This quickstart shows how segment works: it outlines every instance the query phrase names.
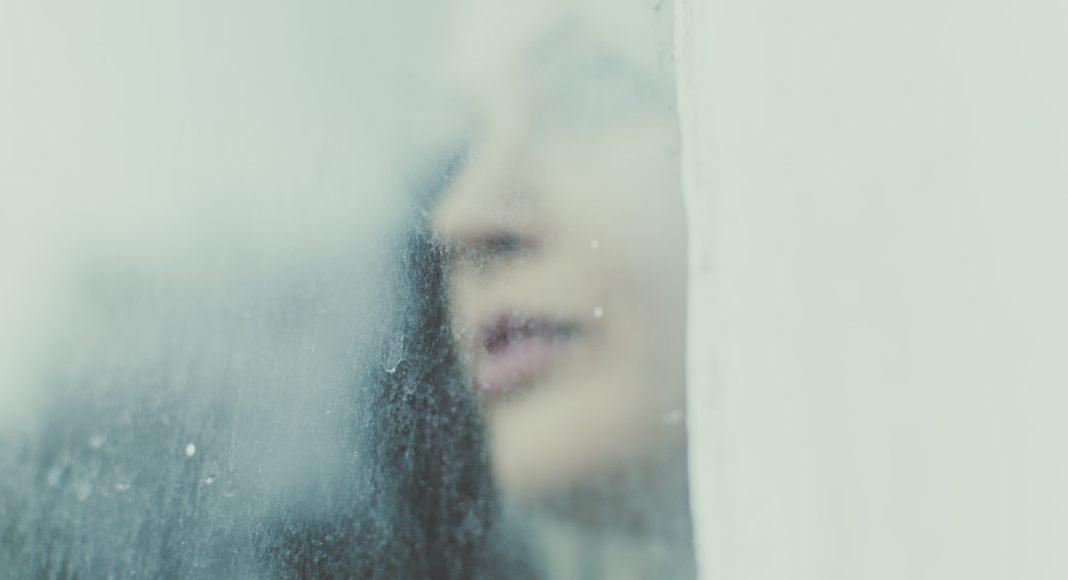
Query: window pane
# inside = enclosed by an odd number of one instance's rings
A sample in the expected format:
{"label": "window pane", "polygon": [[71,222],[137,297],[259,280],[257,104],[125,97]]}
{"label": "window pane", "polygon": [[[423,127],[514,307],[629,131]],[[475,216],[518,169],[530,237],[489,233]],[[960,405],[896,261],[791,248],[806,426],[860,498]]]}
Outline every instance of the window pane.
{"label": "window pane", "polygon": [[0,8],[0,66],[11,72],[0,136],[2,254],[3,348],[14,355],[1,369],[4,426],[0,433],[0,569],[13,578],[330,578],[693,579],[685,437],[686,228],[681,195],[670,3],[659,0],[478,0],[262,4],[242,1],[153,6],[110,0],[96,7],[9,5]]}

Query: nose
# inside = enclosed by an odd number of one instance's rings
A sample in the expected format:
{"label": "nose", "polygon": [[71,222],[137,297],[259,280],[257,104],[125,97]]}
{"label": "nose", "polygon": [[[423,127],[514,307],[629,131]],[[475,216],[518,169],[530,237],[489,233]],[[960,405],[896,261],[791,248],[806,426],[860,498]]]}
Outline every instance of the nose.
{"label": "nose", "polygon": [[537,160],[522,128],[516,124],[506,125],[500,122],[494,131],[482,131],[472,143],[466,158],[457,166],[432,213],[432,225],[436,234],[447,242],[489,251],[512,251],[531,248],[537,244],[543,224]]}

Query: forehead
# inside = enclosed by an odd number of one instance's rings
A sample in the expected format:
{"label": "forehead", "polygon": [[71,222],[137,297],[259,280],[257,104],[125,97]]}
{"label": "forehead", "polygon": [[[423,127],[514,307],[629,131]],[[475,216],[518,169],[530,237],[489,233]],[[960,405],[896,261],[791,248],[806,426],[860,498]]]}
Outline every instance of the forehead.
{"label": "forehead", "polygon": [[454,80],[472,87],[535,73],[543,68],[575,56],[579,57],[593,53],[610,54],[648,72],[670,74],[671,22],[668,0],[514,0],[456,0],[447,23],[447,43],[445,49],[445,71]]}

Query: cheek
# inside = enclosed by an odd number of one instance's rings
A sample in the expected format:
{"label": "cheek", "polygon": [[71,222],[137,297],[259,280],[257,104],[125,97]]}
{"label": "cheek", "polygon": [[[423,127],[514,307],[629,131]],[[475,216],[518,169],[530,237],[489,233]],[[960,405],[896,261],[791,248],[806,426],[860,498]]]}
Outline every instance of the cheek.
{"label": "cheek", "polygon": [[[597,362],[607,370],[616,367],[625,367],[627,372],[615,387],[619,395],[628,392],[652,406],[651,412],[660,413],[662,405],[681,407],[685,384],[686,251],[686,231],[680,191],[672,177],[664,172],[640,181],[637,177],[628,183],[618,182],[620,188],[633,187],[624,197],[627,202],[617,204],[599,228],[599,247],[591,258],[587,271],[596,274],[598,292],[604,309],[604,332],[603,359]],[[650,194],[655,183],[661,188],[658,194]],[[649,173],[663,171],[657,167]]]}
{"label": "cheek", "polygon": [[686,224],[679,165],[677,129],[673,121],[656,119],[570,147],[564,143],[546,165],[553,182],[546,188],[548,204],[554,207],[562,230],[590,240],[597,239],[605,254],[615,250],[625,253],[619,266],[640,270],[646,276],[678,275],[685,262]]}
{"label": "cheek", "polygon": [[[650,271],[660,267],[645,263],[631,263],[628,268],[613,273],[610,279],[617,286],[605,314],[606,321],[605,368],[622,367],[628,370],[621,378],[624,382],[616,386],[618,394],[629,392],[648,403],[663,402],[667,405],[678,405],[684,388],[685,350],[685,287],[680,274],[672,276],[651,276]],[[649,410],[657,414],[662,411],[659,404]]]}
{"label": "cheek", "polygon": [[[584,273],[596,279],[591,285],[605,302],[617,302],[625,310],[614,314],[641,320],[652,341],[663,331],[680,335],[683,324],[686,280],[686,222],[677,160],[670,154],[674,131],[651,131],[638,155],[613,155],[611,150],[595,155],[587,155],[582,161],[583,170],[572,173],[566,194],[558,195],[555,203],[564,217],[562,230],[575,236],[575,246],[584,245],[587,249],[582,255]],[[597,249],[589,249],[595,239]]]}

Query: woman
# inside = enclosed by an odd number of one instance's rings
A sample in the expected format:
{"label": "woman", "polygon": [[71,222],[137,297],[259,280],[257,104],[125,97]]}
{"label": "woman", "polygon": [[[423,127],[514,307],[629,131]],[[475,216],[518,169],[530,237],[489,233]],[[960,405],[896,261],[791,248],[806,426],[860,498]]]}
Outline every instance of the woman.
{"label": "woman", "polygon": [[655,1],[551,0],[546,2],[463,0],[455,10],[447,70],[459,97],[463,135],[431,218],[434,231],[448,251],[450,317],[454,347],[468,379],[480,397],[488,424],[493,472],[505,495],[537,532],[552,578],[685,578],[693,575],[687,500],[684,425],[685,225],[681,193],[670,40],[671,8]]}

